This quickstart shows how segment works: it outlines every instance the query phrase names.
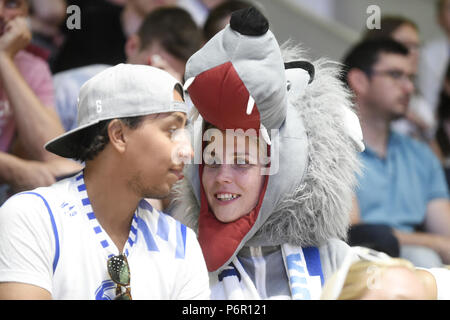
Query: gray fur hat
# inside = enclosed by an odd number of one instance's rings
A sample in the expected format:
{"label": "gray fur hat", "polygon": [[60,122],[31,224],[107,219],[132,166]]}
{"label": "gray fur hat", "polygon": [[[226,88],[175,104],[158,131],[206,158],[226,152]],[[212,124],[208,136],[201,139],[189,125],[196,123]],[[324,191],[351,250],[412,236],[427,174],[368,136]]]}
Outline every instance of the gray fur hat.
{"label": "gray fur hat", "polygon": [[[267,20],[254,8],[235,11],[228,26],[214,37],[201,49],[189,59],[186,68],[186,87],[190,97],[201,116],[195,121],[207,121],[220,129],[237,128],[260,128],[261,135],[270,146],[271,170],[262,200],[253,219],[244,221],[242,225],[248,224],[247,228],[241,228],[238,221],[227,224],[215,224],[213,215],[202,207],[201,165],[195,164],[186,166],[184,180],[175,187],[175,199],[171,210],[175,217],[199,232],[199,239],[209,271],[218,271],[227,266],[244,245],[278,245],[285,243],[301,246],[319,246],[331,238],[345,239],[349,221],[349,216],[359,163],[356,154],[363,149],[362,135],[358,119],[353,112],[349,93],[338,79],[339,66],[320,60],[312,64],[304,62],[305,58],[301,49],[287,45],[281,51],[274,36],[268,28]],[[202,141],[203,126],[194,126],[197,130],[193,134],[195,141]],[[199,149],[202,143],[194,143]],[[237,235],[233,230],[240,229]]]}

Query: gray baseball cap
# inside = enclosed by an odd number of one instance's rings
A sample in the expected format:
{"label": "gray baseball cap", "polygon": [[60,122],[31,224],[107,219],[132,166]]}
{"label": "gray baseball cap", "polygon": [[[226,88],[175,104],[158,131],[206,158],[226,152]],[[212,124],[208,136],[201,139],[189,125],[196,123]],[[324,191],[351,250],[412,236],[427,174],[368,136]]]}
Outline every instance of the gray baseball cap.
{"label": "gray baseball cap", "polygon": [[72,148],[85,129],[104,120],[178,111],[186,114],[188,109],[186,103],[174,100],[173,90],[177,87],[181,88],[180,95],[183,91],[181,83],[165,71],[151,66],[127,64],[119,64],[103,71],[91,78],[81,87],[78,99],[78,115],[77,119],[78,127],[46,143],[45,149],[62,157],[73,158],[75,153]]}

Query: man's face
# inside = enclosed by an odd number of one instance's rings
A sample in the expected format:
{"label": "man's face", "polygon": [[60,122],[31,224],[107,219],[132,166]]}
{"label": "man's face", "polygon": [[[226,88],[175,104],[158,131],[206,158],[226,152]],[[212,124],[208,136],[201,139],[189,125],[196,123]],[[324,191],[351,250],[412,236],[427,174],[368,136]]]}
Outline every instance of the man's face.
{"label": "man's face", "polygon": [[[171,112],[171,113],[156,115],[150,115],[145,118],[138,128],[128,130],[128,140],[125,163],[129,168],[130,175],[128,183],[130,188],[136,192],[140,197],[147,198],[164,198],[168,195],[173,184],[182,178],[182,172],[184,164],[176,161],[176,153],[183,148],[189,159],[192,155],[192,149],[188,139],[173,139],[173,132],[184,128],[186,121],[186,114],[179,112]],[[182,101],[181,96],[177,93],[177,100]]]}
{"label": "man's face", "polygon": [[0,34],[1,36],[4,32],[5,25],[10,21],[19,16],[28,16],[28,5],[27,0],[0,0]]}
{"label": "man's face", "polygon": [[413,77],[412,68],[409,57],[398,54],[384,53],[380,53],[377,63],[372,68],[372,73],[369,79],[367,89],[364,94],[365,103],[369,106],[373,112],[377,112],[381,116],[383,116],[390,120],[394,120],[403,117],[407,110],[409,104],[410,98],[414,91],[414,86],[411,78]]}
{"label": "man's face", "polygon": [[163,46],[157,41],[155,41],[146,48],[138,50],[135,54],[128,55],[128,63],[136,64],[151,65],[158,68],[165,70],[178,80],[181,81],[185,72],[185,68],[186,62],[174,56],[165,50]]}
{"label": "man's face", "polygon": [[419,35],[417,31],[414,27],[410,25],[405,23],[396,29],[392,36],[393,39],[401,43],[407,47],[409,51],[410,58],[414,72],[416,73],[419,59],[419,54],[420,44]]}

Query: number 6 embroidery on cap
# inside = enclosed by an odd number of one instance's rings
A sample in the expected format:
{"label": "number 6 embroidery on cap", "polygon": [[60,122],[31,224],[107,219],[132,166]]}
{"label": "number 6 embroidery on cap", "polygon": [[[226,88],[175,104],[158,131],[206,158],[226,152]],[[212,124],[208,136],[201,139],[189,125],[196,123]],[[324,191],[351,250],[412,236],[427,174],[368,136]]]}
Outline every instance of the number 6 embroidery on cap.
{"label": "number 6 embroidery on cap", "polygon": [[102,111],[102,101],[100,100],[96,100],[96,107],[97,113],[101,113]]}

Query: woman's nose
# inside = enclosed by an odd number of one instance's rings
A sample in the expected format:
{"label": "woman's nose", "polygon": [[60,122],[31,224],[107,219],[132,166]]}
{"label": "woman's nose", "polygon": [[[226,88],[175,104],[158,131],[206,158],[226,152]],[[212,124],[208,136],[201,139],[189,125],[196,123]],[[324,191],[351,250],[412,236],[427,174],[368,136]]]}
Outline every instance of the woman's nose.
{"label": "woman's nose", "polygon": [[217,174],[216,179],[219,183],[230,183],[233,181],[232,176],[233,178],[232,170],[231,166],[227,164],[223,164],[219,166]]}

